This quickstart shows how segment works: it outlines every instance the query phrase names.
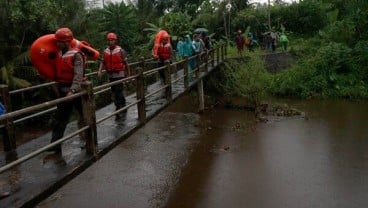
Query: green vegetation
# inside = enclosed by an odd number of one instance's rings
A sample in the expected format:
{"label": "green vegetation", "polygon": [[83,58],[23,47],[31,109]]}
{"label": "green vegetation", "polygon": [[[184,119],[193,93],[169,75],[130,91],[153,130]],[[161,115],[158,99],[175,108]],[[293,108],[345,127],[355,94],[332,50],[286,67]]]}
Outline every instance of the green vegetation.
{"label": "green vegetation", "polygon": [[[255,53],[250,55],[247,60],[241,59],[229,60],[225,62],[225,66],[220,70],[216,74],[215,78],[211,78],[210,88],[214,90],[217,94],[223,97],[243,97],[247,99],[251,105],[257,106],[267,94],[267,88],[270,81],[271,76],[264,67],[264,63],[259,54]],[[233,50],[229,50],[229,57],[236,52]],[[215,80],[222,80],[219,82]]]}
{"label": "green vegetation", "polygon": [[275,95],[282,96],[290,96],[304,98],[309,98],[313,97],[326,98],[368,99],[368,75],[366,66],[368,54],[368,35],[362,31],[368,26],[367,12],[368,10],[368,1],[330,1],[326,0],[319,3],[315,1],[304,1],[299,4],[302,8],[309,4],[314,3],[320,14],[324,14],[323,19],[327,21],[314,33],[308,33],[308,37],[301,33],[298,38],[294,37],[290,52],[298,58],[298,64],[287,70],[274,76],[270,85],[269,92]]}
{"label": "green vegetation", "polygon": [[[286,97],[309,98],[333,98],[356,99],[368,99],[368,75],[366,66],[368,55],[368,34],[363,32],[364,28],[368,26],[367,12],[368,10],[368,2],[364,1],[321,1],[305,0],[297,4],[293,4],[289,6],[277,5],[271,8],[271,12],[276,30],[280,31],[285,27],[291,41],[289,52],[298,62],[288,69],[276,74],[267,76],[263,74],[264,66],[254,63],[255,54],[251,54],[251,58],[250,62],[236,66],[240,70],[235,70],[236,75],[230,77],[241,77],[245,70],[248,70],[249,75],[253,76],[251,69],[258,68],[259,72],[258,80],[263,86],[267,86],[260,95],[267,94]],[[248,88],[254,84],[240,80],[230,78],[234,87],[232,92],[240,96],[244,95],[237,90],[245,88],[241,85],[248,84]],[[224,87],[224,94],[229,93],[229,87]],[[253,9],[253,13],[256,17],[259,11]],[[235,53],[230,53],[230,57],[236,57]],[[259,89],[255,85],[253,90]],[[260,24],[254,26],[260,28]]]}

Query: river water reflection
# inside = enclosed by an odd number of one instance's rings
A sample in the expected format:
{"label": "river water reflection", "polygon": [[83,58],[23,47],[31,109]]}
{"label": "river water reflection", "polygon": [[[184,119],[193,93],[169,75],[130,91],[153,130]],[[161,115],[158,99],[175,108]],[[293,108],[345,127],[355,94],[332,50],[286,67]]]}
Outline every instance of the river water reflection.
{"label": "river water reflection", "polygon": [[[206,111],[201,117],[204,129],[199,139],[200,143],[192,155],[174,192],[170,197],[166,207],[208,207],[212,208],[221,207],[253,207],[257,208],[314,207],[368,207],[368,102],[272,100],[272,102],[285,103],[306,113],[304,117],[269,117],[269,121],[265,123],[256,123],[252,112],[230,109],[218,108]],[[177,102],[167,110],[177,112],[192,110],[188,108],[190,101],[183,99],[183,102]]]}

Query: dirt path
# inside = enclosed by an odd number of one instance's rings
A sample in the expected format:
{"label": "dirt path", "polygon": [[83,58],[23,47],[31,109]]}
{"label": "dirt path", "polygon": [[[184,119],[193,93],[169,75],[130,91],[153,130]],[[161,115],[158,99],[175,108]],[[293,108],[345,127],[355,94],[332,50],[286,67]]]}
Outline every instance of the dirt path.
{"label": "dirt path", "polygon": [[285,52],[277,52],[271,53],[273,52],[269,52],[264,55],[265,62],[265,66],[268,71],[272,73],[276,73],[281,71],[285,69],[291,65],[295,63],[295,61],[291,55],[289,53]]}

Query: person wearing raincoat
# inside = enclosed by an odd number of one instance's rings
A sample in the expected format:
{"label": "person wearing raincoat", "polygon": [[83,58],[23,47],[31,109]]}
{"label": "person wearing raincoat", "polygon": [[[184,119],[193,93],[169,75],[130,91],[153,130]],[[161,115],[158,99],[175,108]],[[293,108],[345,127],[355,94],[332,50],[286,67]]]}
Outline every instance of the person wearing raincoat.
{"label": "person wearing raincoat", "polygon": [[182,37],[179,37],[178,40],[176,48],[176,57],[177,61],[180,61],[182,59],[183,55],[183,46],[184,42]]}
{"label": "person wearing raincoat", "polygon": [[253,52],[254,51],[253,46],[254,48],[254,38],[252,33],[250,31],[247,36],[249,40],[249,44],[247,45],[248,47],[249,52]]}
{"label": "person wearing raincoat", "polygon": [[184,39],[182,47],[182,59],[187,58],[188,58],[188,64],[189,73],[190,75],[195,66],[194,65],[195,63],[193,58],[191,58],[193,55],[193,49],[192,42],[191,38],[189,34],[188,34],[184,36]]}
{"label": "person wearing raincoat", "polygon": [[[168,62],[171,62],[172,50],[171,42],[169,34],[164,34],[166,35],[163,35],[159,46],[157,52],[158,66],[161,67],[165,65],[167,61]],[[165,81],[165,79],[164,70],[160,70],[159,73],[161,79],[164,84],[166,84]]]}
{"label": "person wearing raincoat", "polygon": [[282,47],[283,51],[285,51],[286,53],[287,49],[289,40],[288,39],[285,33],[282,33],[280,36],[280,40]]}
{"label": "person wearing raincoat", "polygon": [[[194,40],[192,41],[192,45],[194,53],[194,55],[198,55],[202,54],[202,53],[204,49],[204,44],[202,40],[200,38],[200,34],[194,34]],[[198,63],[197,62],[198,59],[193,59],[194,65],[193,63],[195,69],[196,66],[197,68],[197,64],[200,64]]]}

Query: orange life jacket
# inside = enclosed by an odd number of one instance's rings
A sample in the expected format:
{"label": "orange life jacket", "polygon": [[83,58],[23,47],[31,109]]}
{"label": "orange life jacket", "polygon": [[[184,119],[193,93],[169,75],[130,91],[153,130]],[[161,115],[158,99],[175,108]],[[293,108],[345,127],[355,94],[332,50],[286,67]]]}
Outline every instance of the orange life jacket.
{"label": "orange life jacket", "polygon": [[116,46],[115,48],[111,50],[109,47],[104,50],[104,63],[105,67],[108,72],[117,72],[125,70],[126,67],[125,60],[123,59],[121,51],[123,49],[119,46]]}
{"label": "orange life jacket", "polygon": [[80,51],[79,49],[75,48],[72,49],[63,54],[60,52],[57,58],[56,62],[56,66],[55,81],[59,83],[67,84],[72,83],[74,76],[74,58],[76,53],[81,53],[83,62],[83,68],[84,70],[86,66],[85,63],[84,56]]}
{"label": "orange life jacket", "polygon": [[167,43],[168,44],[162,45],[162,43],[158,49],[158,55],[159,59],[167,60],[171,58],[171,44]]}
{"label": "orange life jacket", "polygon": [[246,45],[248,45],[246,46],[250,45],[250,38],[249,37],[245,37],[245,42],[244,40],[245,44]]}

